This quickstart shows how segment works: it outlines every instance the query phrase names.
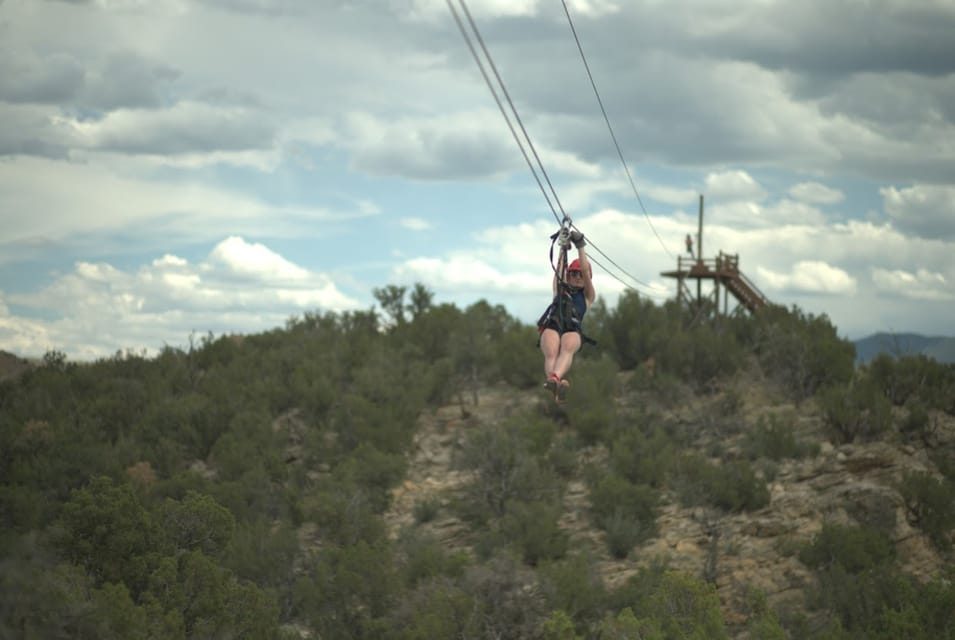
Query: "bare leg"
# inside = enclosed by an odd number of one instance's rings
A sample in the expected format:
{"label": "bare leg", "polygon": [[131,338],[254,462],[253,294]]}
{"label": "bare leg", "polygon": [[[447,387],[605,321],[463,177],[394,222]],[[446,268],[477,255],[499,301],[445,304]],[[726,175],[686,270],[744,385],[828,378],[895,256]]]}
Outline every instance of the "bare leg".
{"label": "bare leg", "polygon": [[541,333],[540,340],[540,347],[544,357],[544,369],[545,377],[549,377],[551,373],[555,372],[559,353],[561,348],[561,336],[554,330],[550,329],[546,329]]}
{"label": "bare leg", "polygon": [[570,369],[575,353],[581,348],[581,337],[579,333],[575,332],[569,332],[560,336],[560,345],[553,371],[562,379]]}

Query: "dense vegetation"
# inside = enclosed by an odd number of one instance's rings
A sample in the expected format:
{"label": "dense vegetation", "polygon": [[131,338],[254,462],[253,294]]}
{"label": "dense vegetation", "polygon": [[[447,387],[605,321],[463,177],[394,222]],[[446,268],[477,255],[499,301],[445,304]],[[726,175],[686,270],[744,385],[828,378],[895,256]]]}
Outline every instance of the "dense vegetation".
{"label": "dense vegetation", "polygon": [[[622,391],[639,392],[663,405],[677,402],[684,388],[711,395],[742,369],[756,367],[799,403],[818,402],[834,443],[891,437],[914,442],[932,441],[938,412],[955,412],[955,369],[924,358],[880,359],[857,371],[852,348],[826,319],[776,307],[753,318],[723,318],[717,323],[695,322],[671,303],[659,307],[635,295],[624,295],[614,310],[600,303],[588,315],[588,331],[600,345],[584,351],[575,365],[573,410],[562,412],[550,404],[471,433],[456,462],[472,478],[462,495],[447,503],[434,498],[415,505],[416,525],[389,537],[382,516],[405,472],[419,414],[439,405],[475,403],[484,384],[504,382],[528,393],[540,383],[536,331],[484,301],[471,306],[435,305],[427,287],[376,289],[381,311],[305,315],[276,330],[254,336],[207,336],[149,358],[130,352],[89,364],[72,364],[63,353],[49,352],[41,365],[0,386],[0,638],[297,638],[304,629],[313,637],[386,639],[483,638],[717,639],[731,637],[714,588],[705,575],[692,577],[654,564],[613,590],[602,585],[591,557],[572,548],[559,520],[565,484],[576,473],[587,480],[592,525],[604,532],[609,555],[624,559],[655,532],[661,496],[727,513],[758,509],[767,504],[766,471],[774,460],[812,455],[818,443],[799,441],[784,421],[765,419],[747,429],[745,455],[731,460],[689,447],[708,424],[676,424],[643,403],[614,402]],[[805,612],[773,612],[756,592],[744,630],[753,638],[954,638],[955,574],[922,584],[896,567],[892,546],[877,526],[832,526],[799,550],[799,559],[817,575],[824,628],[810,629]],[[955,517],[955,469],[950,452],[938,451],[937,472],[909,474],[900,488],[912,517],[939,549],[948,554]],[[469,552],[447,550],[418,527],[448,508],[470,526]],[[735,412],[733,394],[723,394],[713,420]],[[581,451],[606,450],[605,464],[582,464]],[[631,372],[629,389],[620,390],[620,371]]]}

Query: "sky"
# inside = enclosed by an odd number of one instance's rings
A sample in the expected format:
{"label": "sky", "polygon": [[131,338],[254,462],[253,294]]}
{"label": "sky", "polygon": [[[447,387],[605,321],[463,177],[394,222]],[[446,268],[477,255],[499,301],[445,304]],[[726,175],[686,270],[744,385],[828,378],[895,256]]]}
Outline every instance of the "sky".
{"label": "sky", "polygon": [[[480,71],[445,0],[0,0],[0,349],[34,358],[54,349],[77,361],[182,347],[198,337],[266,332],[304,314],[374,309],[376,287],[426,285],[437,302],[466,306],[483,299],[532,324],[550,301],[550,236],[566,216],[589,240],[598,294],[612,307],[626,289],[661,304],[676,293],[676,281],[660,275],[677,267],[687,233],[696,234],[701,194],[704,205],[703,256],[738,255],[740,269],[772,302],[830,318],[841,336],[854,340],[879,331],[955,334],[955,0],[466,0],[451,3],[465,24],[467,7],[527,134],[519,146]],[[532,143],[540,165],[524,161]]]}

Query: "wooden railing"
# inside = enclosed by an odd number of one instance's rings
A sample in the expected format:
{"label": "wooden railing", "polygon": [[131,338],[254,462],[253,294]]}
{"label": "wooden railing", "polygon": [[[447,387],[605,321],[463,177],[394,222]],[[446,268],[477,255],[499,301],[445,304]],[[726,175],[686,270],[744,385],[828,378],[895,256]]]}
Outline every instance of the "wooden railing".
{"label": "wooden railing", "polygon": [[683,256],[678,256],[678,271],[662,274],[672,277],[702,279],[712,279],[726,287],[742,305],[753,312],[769,304],[768,299],[751,280],[739,271],[739,256],[734,254],[726,254],[721,251],[716,258],[691,258]]}

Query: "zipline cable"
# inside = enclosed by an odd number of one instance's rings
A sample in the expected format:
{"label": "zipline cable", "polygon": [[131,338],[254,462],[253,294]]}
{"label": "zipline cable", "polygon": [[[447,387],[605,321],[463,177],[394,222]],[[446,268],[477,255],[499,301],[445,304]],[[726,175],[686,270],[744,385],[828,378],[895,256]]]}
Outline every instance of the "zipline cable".
{"label": "zipline cable", "polygon": [[627,177],[632,190],[638,202],[651,229],[662,247],[671,259],[675,257],[665,245],[654,227],[647,211],[637,190],[630,170],[625,159],[600,95],[585,55],[573,21],[565,0],[561,0],[569,24],[584,66],[614,145]]}
{"label": "zipline cable", "polygon": [[463,12],[509,106],[539,167],[540,171],[548,185],[561,215],[558,215],[518,135],[506,111],[459,15],[451,0],[445,0],[483,76],[509,127],[557,222],[561,225],[572,220],[564,210],[554,187],[504,83],[464,0],[458,0]]}
{"label": "zipline cable", "polygon": [[534,167],[532,162],[523,145],[485,68],[458,13],[451,0],[446,0],[447,4],[470,51],[495,101],[511,132],[514,139],[524,158],[548,205],[558,224],[562,224],[562,220],[551,201],[543,184]]}
{"label": "zipline cable", "polygon": [[[634,276],[616,262],[607,254],[602,251],[593,241],[591,237],[587,236],[588,246],[592,247],[596,252],[608,261],[622,273],[633,281],[653,291],[662,292],[666,290],[657,285],[645,282]],[[608,269],[591,257],[591,259],[606,272],[623,284],[629,288],[634,288],[621,280]]]}
{"label": "zipline cable", "polygon": [[[598,251],[599,254],[609,260],[628,277],[635,281],[640,283],[649,288],[648,291],[642,292],[637,288],[625,282],[592,256],[588,255],[588,260],[596,265],[627,289],[633,290],[652,298],[659,300],[664,300],[667,296],[663,295],[663,290],[656,286],[643,283],[622,269],[602,252]],[[588,245],[592,246],[593,244],[588,237]]]}
{"label": "zipline cable", "polygon": [[[558,214],[508,114],[458,12],[451,0],[446,0],[449,9],[488,87],[548,205],[559,225],[567,225],[579,231],[571,218],[564,210],[554,187],[527,131],[487,48],[476,24],[464,0],[458,0],[461,7],[488,63],[523,135],[553,196],[561,215]],[[644,282],[629,273],[596,246],[591,239],[587,239],[594,250],[609,261],[621,272],[634,281],[645,287],[660,289]],[[627,288],[635,289],[622,280],[598,261],[591,259],[595,264]]]}

